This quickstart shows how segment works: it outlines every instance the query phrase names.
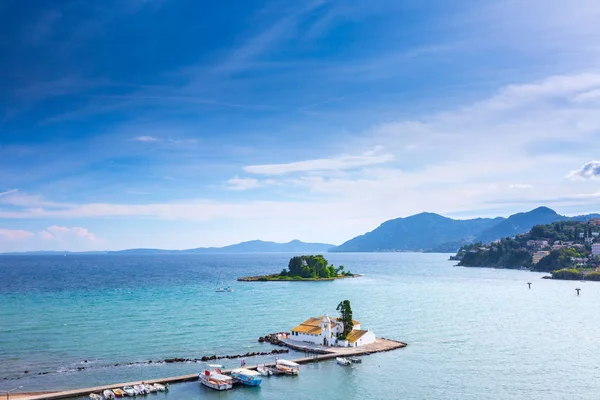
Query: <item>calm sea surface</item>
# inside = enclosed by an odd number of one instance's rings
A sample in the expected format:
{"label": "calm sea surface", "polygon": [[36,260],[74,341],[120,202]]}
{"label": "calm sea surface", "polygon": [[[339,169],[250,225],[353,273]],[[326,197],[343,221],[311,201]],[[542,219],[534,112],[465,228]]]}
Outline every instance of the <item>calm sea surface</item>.
{"label": "calm sea surface", "polygon": [[[241,399],[471,399],[597,399],[600,392],[600,284],[541,280],[541,274],[507,270],[455,268],[444,254],[374,253],[366,254],[327,254],[327,259],[365,277],[331,282],[248,283],[234,281],[239,276],[281,271],[293,254],[117,256],[0,256],[0,390],[23,385],[23,390],[63,389],[200,372],[202,363],[113,365],[176,357],[193,358],[214,354],[221,355],[273,350],[272,345],[256,343],[259,335],[289,329],[310,316],[334,313],[339,300],[350,299],[355,318],[379,336],[408,342],[408,348],[364,357],[363,363],[349,368],[329,362],[303,366],[300,377],[267,378],[260,389],[238,388],[225,394],[211,391],[195,382],[173,385],[170,392],[152,397],[178,399],[220,398]],[[213,290],[220,278],[236,290],[232,293],[217,293]],[[239,360],[221,360],[226,367],[239,366]],[[246,359],[248,365],[273,357]],[[581,297],[575,295],[575,287],[582,287]],[[529,291],[526,282],[533,282]]]}

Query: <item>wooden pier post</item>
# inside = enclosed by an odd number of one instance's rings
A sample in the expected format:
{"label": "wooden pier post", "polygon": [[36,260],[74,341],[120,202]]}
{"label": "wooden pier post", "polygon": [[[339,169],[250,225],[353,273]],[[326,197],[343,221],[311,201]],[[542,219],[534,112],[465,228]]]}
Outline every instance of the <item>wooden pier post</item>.
{"label": "wooden pier post", "polygon": [[528,284],[529,289],[531,289],[531,282],[526,283]]}
{"label": "wooden pier post", "polygon": [[574,289],[576,290],[578,297],[580,294],[580,290],[582,289],[579,288]]}

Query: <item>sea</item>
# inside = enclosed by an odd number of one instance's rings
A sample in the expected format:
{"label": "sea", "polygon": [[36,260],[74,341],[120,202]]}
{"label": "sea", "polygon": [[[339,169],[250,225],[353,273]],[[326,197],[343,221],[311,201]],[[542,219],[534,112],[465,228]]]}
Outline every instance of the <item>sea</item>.
{"label": "sea", "polygon": [[[514,270],[456,267],[446,254],[396,253],[334,253],[324,255],[332,263],[364,276],[357,278],[323,282],[237,282],[236,277],[279,272],[295,254],[270,254],[206,255],[124,255],[0,256],[0,391],[22,386],[22,391],[60,390],[197,373],[206,367],[202,362],[160,363],[165,359],[268,352],[278,347],[257,342],[260,336],[289,329],[312,316],[336,315],[336,307],[341,300],[350,300],[354,318],[379,336],[408,343],[407,348],[365,356],[362,363],[347,368],[330,361],[302,365],[299,377],[267,377],[260,388],[239,387],[227,392],[215,392],[194,382],[173,384],[167,394],[149,395],[157,399],[390,399],[598,399],[600,391],[600,283],[542,280],[543,274]],[[245,358],[247,365],[274,360],[274,355]],[[218,360],[225,368],[240,366],[241,359]],[[214,292],[217,285],[232,285],[232,293]],[[305,355],[292,352],[280,358],[293,358]]]}

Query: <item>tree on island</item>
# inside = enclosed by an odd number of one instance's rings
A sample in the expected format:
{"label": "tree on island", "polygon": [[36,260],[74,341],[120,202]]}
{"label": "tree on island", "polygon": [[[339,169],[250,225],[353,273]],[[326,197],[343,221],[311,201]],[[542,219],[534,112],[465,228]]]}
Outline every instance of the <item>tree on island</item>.
{"label": "tree on island", "polygon": [[319,279],[323,279],[334,278],[340,276],[352,276],[353,274],[349,271],[344,271],[344,267],[341,266],[337,269],[332,265],[321,255],[307,255],[303,256],[296,256],[291,258],[288,265],[288,269],[283,269],[279,275],[282,276],[306,278]]}
{"label": "tree on island", "polygon": [[349,300],[344,300],[338,304],[336,310],[340,312],[340,320],[342,323],[344,328],[342,333],[338,335],[338,338],[345,341],[349,333],[353,330],[353,326],[352,311]]}

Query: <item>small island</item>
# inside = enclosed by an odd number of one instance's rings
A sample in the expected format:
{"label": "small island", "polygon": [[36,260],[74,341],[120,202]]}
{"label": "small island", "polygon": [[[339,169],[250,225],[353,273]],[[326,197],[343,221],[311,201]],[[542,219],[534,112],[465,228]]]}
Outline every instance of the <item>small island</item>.
{"label": "small island", "polygon": [[289,262],[288,267],[283,269],[280,273],[258,276],[241,277],[236,280],[241,281],[323,281],[347,278],[357,277],[362,275],[354,274],[347,270],[341,265],[337,268],[329,263],[322,255],[305,255],[292,257]]}

